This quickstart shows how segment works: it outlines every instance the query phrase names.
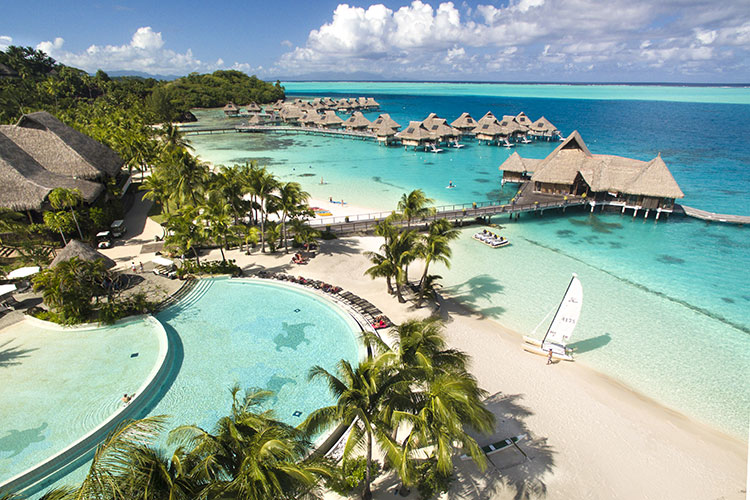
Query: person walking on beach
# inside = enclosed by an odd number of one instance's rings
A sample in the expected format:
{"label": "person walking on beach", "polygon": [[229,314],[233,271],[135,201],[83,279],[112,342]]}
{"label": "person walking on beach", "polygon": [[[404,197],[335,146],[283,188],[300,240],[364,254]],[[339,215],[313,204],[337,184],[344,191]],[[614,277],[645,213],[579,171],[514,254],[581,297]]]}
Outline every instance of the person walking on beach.
{"label": "person walking on beach", "polygon": [[553,353],[552,349],[549,349],[547,359],[547,365],[552,364],[552,361]]}

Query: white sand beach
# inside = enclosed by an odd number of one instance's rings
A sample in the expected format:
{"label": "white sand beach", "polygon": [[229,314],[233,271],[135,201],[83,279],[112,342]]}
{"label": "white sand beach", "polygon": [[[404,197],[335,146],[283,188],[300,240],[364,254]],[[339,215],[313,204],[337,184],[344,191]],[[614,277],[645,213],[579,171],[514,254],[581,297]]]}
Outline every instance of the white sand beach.
{"label": "white sand beach", "polygon": [[[488,318],[477,315],[450,297],[442,298],[438,312],[446,324],[446,332],[451,345],[472,355],[472,371],[490,395],[486,403],[498,418],[495,435],[477,437],[481,446],[524,433],[530,436],[519,445],[528,458],[512,448],[491,456],[491,466],[481,474],[473,464],[456,459],[458,468],[452,498],[485,498],[508,499],[531,498],[562,499],[576,498],[609,499],[744,499],[747,474],[747,443],[692,420],[634,392],[618,382],[576,363],[557,363],[547,367],[545,358],[528,354],[521,349],[521,335]],[[379,248],[381,238],[366,236],[323,241],[318,254],[305,265],[291,265],[291,254],[264,255],[233,250],[226,253],[249,273],[264,268],[331,282],[370,300],[396,323],[412,317],[425,317],[432,312],[427,306],[416,310],[410,303],[401,304],[386,292],[385,280],[372,280],[363,274],[370,263],[362,252]],[[134,230],[126,242],[104,252],[124,266],[134,257],[147,263],[153,254],[140,254],[140,244],[154,239],[151,233],[135,234]],[[370,211],[353,205],[334,207],[325,201],[311,200],[311,205],[332,210],[333,215],[348,215]],[[393,498],[396,481],[389,475],[376,482],[375,498]],[[220,259],[219,250],[213,250],[207,258]],[[154,224],[139,225],[153,233]],[[413,276],[420,272],[414,265]]]}

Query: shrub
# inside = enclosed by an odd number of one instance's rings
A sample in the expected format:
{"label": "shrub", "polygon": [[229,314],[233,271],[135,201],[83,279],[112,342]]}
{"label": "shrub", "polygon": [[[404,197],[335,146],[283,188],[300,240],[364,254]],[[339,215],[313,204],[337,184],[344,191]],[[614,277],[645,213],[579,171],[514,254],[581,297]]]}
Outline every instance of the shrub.
{"label": "shrub", "polygon": [[[345,496],[351,495],[364,481],[366,468],[366,457],[359,457],[357,458],[343,461],[341,466],[333,468],[333,476],[326,481],[326,486],[338,494]],[[380,475],[381,471],[380,465],[377,461],[373,461],[370,468],[371,478],[373,481]]]}
{"label": "shrub", "polygon": [[241,269],[235,263],[234,259],[225,261],[204,261],[199,264],[188,260],[184,261],[182,265],[177,271],[178,277],[183,278],[190,274],[207,274],[211,275],[220,274],[230,274],[234,276],[238,276],[242,274]]}
{"label": "shrub", "polygon": [[430,499],[449,490],[452,479],[452,475],[445,476],[437,469],[437,459],[431,458],[416,466],[417,488],[421,499],[424,500]]}

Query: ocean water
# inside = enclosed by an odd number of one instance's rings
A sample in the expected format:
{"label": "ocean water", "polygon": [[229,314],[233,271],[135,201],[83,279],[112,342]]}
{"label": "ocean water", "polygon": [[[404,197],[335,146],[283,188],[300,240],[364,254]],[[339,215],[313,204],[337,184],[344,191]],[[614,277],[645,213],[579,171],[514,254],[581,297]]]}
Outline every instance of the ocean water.
{"label": "ocean water", "polygon": [[[750,399],[750,229],[674,217],[667,221],[581,211],[562,215],[524,216],[517,222],[496,218],[513,245],[493,250],[470,239],[474,228],[465,229],[455,247],[451,269],[436,269],[449,291],[503,324],[525,334],[530,332],[560,300],[572,272],[580,274],[584,290],[583,312],[573,340],[577,349],[577,360],[682,413],[746,440]],[[648,160],[660,153],[684,192],[682,203],[705,210],[750,215],[750,88],[449,84],[313,82],[287,84],[288,96],[375,97],[387,113],[404,126],[433,112],[451,121],[467,110],[476,120],[489,110],[498,116],[524,111],[532,120],[544,115],[566,135],[578,129],[591,151]],[[268,134],[225,134],[189,137],[201,157],[217,164],[232,164],[257,159],[284,180],[296,180],[316,198],[341,200],[378,210],[393,208],[401,194],[420,187],[439,204],[509,199],[514,187],[501,188],[498,167],[513,151],[469,142],[465,148],[436,154],[379,146],[372,142],[324,137]],[[515,148],[524,157],[544,158],[557,144],[540,142]],[[227,123],[220,110],[197,110],[199,124]],[[457,188],[445,189],[451,180]]]}

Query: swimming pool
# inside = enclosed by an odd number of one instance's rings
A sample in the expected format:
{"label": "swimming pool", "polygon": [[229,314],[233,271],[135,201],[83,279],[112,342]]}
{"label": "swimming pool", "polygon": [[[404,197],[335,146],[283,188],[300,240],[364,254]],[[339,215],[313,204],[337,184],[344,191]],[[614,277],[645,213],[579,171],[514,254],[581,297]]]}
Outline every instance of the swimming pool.
{"label": "swimming pool", "polygon": [[159,328],[153,318],[140,318],[101,328],[67,329],[28,319],[4,329],[0,334],[0,474],[0,484],[61,451],[93,430],[122,409],[121,397],[125,393],[132,394],[138,390],[154,369],[160,350]]}
{"label": "swimming pool", "polygon": [[210,431],[218,419],[230,413],[231,399],[229,389],[237,383],[242,389],[256,387],[271,390],[275,395],[267,402],[277,418],[291,425],[298,425],[313,410],[333,402],[326,385],[320,381],[309,382],[307,378],[310,368],[316,364],[332,371],[341,358],[356,364],[359,356],[358,326],[352,318],[312,292],[296,287],[250,279],[213,278],[201,280],[195,290],[185,299],[156,315],[171,335],[178,335],[178,361],[173,380],[149,415],[171,415],[168,428],[192,423]]}

